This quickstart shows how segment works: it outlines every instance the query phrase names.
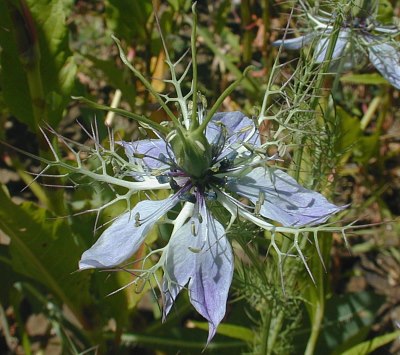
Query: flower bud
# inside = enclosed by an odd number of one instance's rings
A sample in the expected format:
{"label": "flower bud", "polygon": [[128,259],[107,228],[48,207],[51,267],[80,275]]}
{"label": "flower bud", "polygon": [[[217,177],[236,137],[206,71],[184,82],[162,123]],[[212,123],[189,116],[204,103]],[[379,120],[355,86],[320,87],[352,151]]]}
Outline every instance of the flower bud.
{"label": "flower bud", "polygon": [[186,172],[191,176],[195,178],[202,178],[206,174],[210,167],[212,159],[211,147],[203,133],[197,131],[184,133],[184,139],[183,141],[181,135],[176,135],[171,141],[172,149],[177,160],[177,162],[181,169]]}

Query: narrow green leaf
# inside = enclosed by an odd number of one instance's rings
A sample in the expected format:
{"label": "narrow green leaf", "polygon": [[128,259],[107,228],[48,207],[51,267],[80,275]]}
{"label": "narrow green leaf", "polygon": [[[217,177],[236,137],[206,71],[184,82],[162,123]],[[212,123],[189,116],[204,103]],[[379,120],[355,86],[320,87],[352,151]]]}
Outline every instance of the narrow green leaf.
{"label": "narrow green leaf", "polygon": [[[191,340],[175,339],[170,337],[156,336],[151,336],[139,334],[132,334],[124,333],[121,337],[121,341],[123,345],[141,344],[149,346],[153,348],[164,347],[172,347],[175,349],[196,349],[200,351],[205,349],[206,345],[206,341],[195,341]],[[222,342],[212,341],[207,347],[208,350],[236,349],[244,344],[240,341],[230,342]]]}
{"label": "narrow green leaf", "polygon": [[[242,340],[248,343],[252,343],[254,338],[254,334],[252,330],[248,328],[239,325],[229,324],[223,323],[218,326],[217,330],[217,334],[223,335],[235,339]],[[192,321],[191,323],[197,328],[207,331],[209,327],[207,322],[202,322]]]}
{"label": "narrow green leaf", "polygon": [[343,83],[349,84],[370,85],[390,85],[388,81],[381,76],[380,74],[376,73],[373,73],[369,74],[350,74],[342,77],[340,80]]}
{"label": "narrow green leaf", "polygon": [[395,339],[400,337],[400,332],[399,330],[397,331],[380,336],[374,338],[374,339],[361,343],[342,353],[342,355],[364,355],[369,354],[380,347],[387,344]]}

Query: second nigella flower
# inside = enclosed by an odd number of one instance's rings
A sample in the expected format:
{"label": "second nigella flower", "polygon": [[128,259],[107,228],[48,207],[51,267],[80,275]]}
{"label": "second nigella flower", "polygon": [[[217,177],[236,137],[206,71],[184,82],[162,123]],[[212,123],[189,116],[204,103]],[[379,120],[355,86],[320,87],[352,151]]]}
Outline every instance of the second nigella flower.
{"label": "second nigella flower", "polygon": [[[367,54],[370,61],[386,80],[388,80],[395,88],[400,89],[400,53],[397,42],[392,39],[393,36],[399,34],[399,29],[395,26],[385,26],[377,25],[373,18],[359,15],[361,16],[350,17],[341,24],[331,60],[335,60],[343,57],[343,68],[349,70],[359,63],[361,57]],[[315,63],[320,63],[324,61],[326,57],[329,41],[333,34],[334,27],[330,24],[334,20],[322,17],[314,17],[307,13],[308,18],[314,23],[312,32],[300,37],[282,40],[277,40],[271,44],[275,46],[282,46],[290,50],[297,50],[310,43],[315,41],[314,56]]]}

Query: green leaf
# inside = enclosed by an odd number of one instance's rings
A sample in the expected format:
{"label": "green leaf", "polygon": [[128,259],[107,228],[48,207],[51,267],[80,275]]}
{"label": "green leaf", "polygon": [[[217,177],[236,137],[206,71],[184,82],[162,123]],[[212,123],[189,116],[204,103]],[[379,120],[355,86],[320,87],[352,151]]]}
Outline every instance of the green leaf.
{"label": "green leaf", "polygon": [[341,77],[340,81],[343,83],[349,84],[366,85],[390,85],[388,81],[381,76],[381,75],[377,73],[374,73],[370,74],[351,74]]}
{"label": "green leaf", "polygon": [[[183,330],[179,332],[182,334],[182,339],[174,338],[170,336],[152,335],[134,334],[126,333],[122,334],[121,339],[122,346],[130,346],[140,344],[153,349],[164,349],[175,350],[168,353],[193,354],[193,350],[195,353],[199,353],[206,348],[206,341],[201,341],[198,336],[195,340],[190,338],[190,332]],[[214,340],[207,346],[207,353],[216,354],[227,354],[238,351],[243,346],[243,342],[239,341],[228,341],[230,342]],[[193,333],[192,329],[191,333]]]}
{"label": "green leaf", "polygon": [[[50,0],[25,0],[32,16],[38,39],[36,58],[39,62],[37,66],[30,67],[22,64],[19,58],[15,34],[16,28],[11,20],[9,9],[4,1],[0,2],[0,20],[1,26],[4,30],[0,30],[1,64],[3,72],[1,85],[6,103],[13,114],[21,121],[27,124],[32,131],[37,131],[37,126],[42,121],[46,121],[55,127],[62,118],[62,112],[70,100],[70,96],[74,87],[77,67],[69,47],[69,34],[66,19],[71,10],[73,2],[69,0],[65,1]],[[35,105],[40,100],[39,110]],[[15,4],[10,0],[9,4]]]}
{"label": "green leaf", "polygon": [[114,33],[116,37],[127,40],[127,41],[148,39],[147,30],[146,31],[147,22],[153,10],[152,3],[147,1],[117,0],[108,0],[105,2],[106,8],[106,19],[107,25]]}
{"label": "green leaf", "polygon": [[73,237],[65,219],[52,219],[52,215],[44,209],[39,208],[32,203],[24,203],[16,206],[6,195],[4,191],[0,188],[0,227],[11,239],[9,247],[11,258],[11,263],[13,270],[45,286],[62,302],[67,305],[81,323],[86,324],[83,315],[89,306],[91,299],[89,292],[89,273],[76,273],[78,260],[84,248]]}
{"label": "green leaf", "polygon": [[[248,343],[252,343],[254,338],[254,334],[252,330],[245,327],[233,324],[229,324],[223,323],[218,326],[217,330],[217,334],[223,335],[235,339],[242,340]],[[191,323],[197,328],[207,331],[209,327],[207,322],[202,322],[192,321]]]}
{"label": "green leaf", "polygon": [[326,313],[320,340],[319,344],[321,347],[317,353],[321,353],[324,349],[328,349],[336,354],[341,354],[350,347],[355,345],[364,339],[368,333],[370,327],[373,323],[376,313],[383,302],[383,298],[371,292],[350,293],[342,297],[334,296],[327,302],[326,309]]}
{"label": "green leaf", "polygon": [[360,163],[367,163],[372,157],[376,155],[379,147],[379,134],[365,135],[361,128],[359,119],[350,115],[340,107],[337,107],[337,113],[340,118],[340,127],[341,136],[339,136],[336,142],[335,150],[341,154],[345,153],[350,154]]}
{"label": "green leaf", "polygon": [[374,339],[361,343],[342,353],[342,355],[364,355],[369,354],[373,351],[384,345],[385,345],[394,340],[400,337],[400,331],[397,331],[390,333],[380,336],[374,338]]}

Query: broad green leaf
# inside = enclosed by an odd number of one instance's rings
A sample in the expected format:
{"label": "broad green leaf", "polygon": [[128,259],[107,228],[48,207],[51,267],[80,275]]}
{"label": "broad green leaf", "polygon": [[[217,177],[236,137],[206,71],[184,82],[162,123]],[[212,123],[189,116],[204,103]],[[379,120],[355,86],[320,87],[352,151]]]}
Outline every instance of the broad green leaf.
{"label": "broad green leaf", "polygon": [[326,303],[326,313],[320,338],[320,349],[328,349],[336,354],[342,354],[343,351],[365,339],[370,327],[373,323],[377,311],[383,302],[383,298],[371,292],[350,293],[342,297],[334,296]]}
{"label": "broad green leaf", "polygon": [[376,154],[379,147],[379,134],[376,134],[368,136],[364,134],[360,126],[360,120],[352,116],[341,108],[337,106],[337,113],[340,118],[341,134],[337,140],[335,149],[338,153],[350,155],[351,154],[358,162],[365,163]]}
{"label": "broad green leaf", "polygon": [[[37,131],[37,127],[42,121],[46,121],[55,127],[62,118],[62,112],[69,101],[75,82],[77,68],[69,48],[69,33],[66,21],[72,6],[72,1],[42,0],[25,0],[32,16],[38,39],[38,55],[39,63],[38,67],[29,69],[21,63],[17,49],[15,33],[15,28],[9,13],[10,7],[7,7],[5,2],[0,2],[0,23],[3,30],[0,30],[1,64],[3,72],[1,85],[6,103],[13,114],[21,121],[27,124],[32,131]],[[34,112],[34,104],[39,99],[41,103],[41,110]],[[16,6],[17,2],[9,0],[7,3]],[[38,95],[34,99],[33,95]]]}
{"label": "broad green leaf", "polygon": [[[253,343],[254,335],[253,331],[245,327],[233,324],[229,324],[223,323],[218,326],[217,330],[217,334],[223,335],[235,339],[242,340],[248,343]],[[191,323],[197,328],[207,331],[209,327],[207,322],[202,322],[192,321]]]}
{"label": "broad green leaf", "polygon": [[346,75],[340,78],[340,82],[348,84],[369,85],[390,85],[388,81],[381,76],[381,75],[377,73],[373,73],[371,74],[352,74]]}
{"label": "broad green leaf", "polygon": [[342,353],[342,355],[364,355],[369,354],[380,347],[387,344],[395,339],[400,337],[400,331],[396,331],[391,333],[390,333],[380,336],[374,338],[374,339],[361,343]]}
{"label": "broad green leaf", "polygon": [[53,216],[44,209],[39,208],[32,203],[24,203],[16,206],[6,195],[4,191],[0,188],[0,229],[11,238],[9,248],[13,270],[45,286],[61,301],[66,304],[83,324],[87,323],[83,315],[90,305],[91,298],[89,292],[89,273],[76,273],[78,261],[83,250],[82,246],[76,241],[70,231],[65,219],[52,219]]}
{"label": "broad green leaf", "polygon": [[[363,341],[366,337],[375,318],[376,313],[383,302],[384,298],[371,292],[362,292],[346,294],[342,296],[333,296],[326,301],[324,318],[321,327],[316,349],[314,354],[340,354]],[[306,324],[300,329],[295,332],[295,343],[296,353],[300,353],[304,352],[305,346],[305,337],[309,334],[311,325],[306,318]]]}
{"label": "broad green leaf", "polygon": [[28,125],[32,131],[36,131],[35,120],[33,115],[32,102],[30,96],[27,78],[23,68],[18,58],[18,52],[12,30],[11,20],[9,16],[5,1],[0,1],[0,46],[2,50],[0,54],[0,65],[2,70],[1,81],[1,86],[5,102],[12,113],[21,121]]}
{"label": "broad green leaf", "polygon": [[376,19],[379,23],[388,24],[392,24],[393,22],[393,18],[394,14],[393,7],[389,0],[379,0],[378,5],[378,14]]}
{"label": "broad green leaf", "polygon": [[351,115],[342,108],[338,106],[336,109],[338,115],[340,119],[340,130],[341,134],[338,138],[337,145],[335,149],[340,153],[344,153],[356,143],[362,133],[360,126],[360,121],[355,117]]}
{"label": "broad green leaf", "polygon": [[3,306],[7,306],[9,304],[10,292],[13,284],[17,278],[17,274],[12,270],[11,261],[8,248],[6,245],[0,245],[0,278],[1,282],[0,293],[0,302]]}

